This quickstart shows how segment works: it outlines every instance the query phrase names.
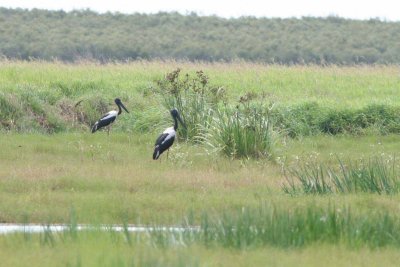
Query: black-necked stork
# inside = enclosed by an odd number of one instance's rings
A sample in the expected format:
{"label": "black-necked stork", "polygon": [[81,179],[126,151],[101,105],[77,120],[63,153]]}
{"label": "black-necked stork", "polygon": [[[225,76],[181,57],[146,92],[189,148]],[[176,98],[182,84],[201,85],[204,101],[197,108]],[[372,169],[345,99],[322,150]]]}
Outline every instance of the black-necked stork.
{"label": "black-necked stork", "polygon": [[153,160],[157,160],[163,152],[167,150],[169,151],[169,148],[173,145],[176,135],[176,131],[178,127],[178,120],[185,127],[186,127],[181,118],[177,110],[176,109],[172,109],[170,113],[174,120],[174,126],[166,129],[164,131],[157,139],[155,143],[155,147],[153,155]]}
{"label": "black-necked stork", "polygon": [[[93,133],[102,128],[108,126],[112,123],[114,122],[118,115],[120,115],[122,111],[121,106],[128,114],[129,112],[118,97],[117,99],[116,97],[115,102],[118,107],[118,111],[114,110],[110,111],[97,121],[93,126],[91,132]],[[109,129],[108,127],[108,135],[109,133],[110,127]]]}

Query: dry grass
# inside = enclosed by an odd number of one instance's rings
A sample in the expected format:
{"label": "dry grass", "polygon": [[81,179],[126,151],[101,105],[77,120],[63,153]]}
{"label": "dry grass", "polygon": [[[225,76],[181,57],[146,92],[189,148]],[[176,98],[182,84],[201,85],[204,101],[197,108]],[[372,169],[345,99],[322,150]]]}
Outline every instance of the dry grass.
{"label": "dry grass", "polygon": [[[72,207],[76,210],[79,222],[111,222],[116,223],[126,220],[132,223],[178,222],[191,210],[196,212],[199,217],[202,211],[216,212],[239,209],[244,206],[254,206],[263,201],[271,202],[278,206],[287,207],[305,206],[315,202],[325,205],[332,203],[339,205],[355,205],[361,208],[378,207],[391,210],[397,210],[396,202],[399,196],[385,197],[374,195],[354,195],[331,197],[291,197],[284,194],[281,189],[284,177],[281,171],[284,166],[296,166],[298,161],[320,161],[328,164],[337,162],[335,155],[345,151],[348,158],[367,157],[383,151],[390,155],[398,151],[398,136],[379,137],[380,149],[376,149],[374,137],[355,138],[349,137],[335,138],[325,137],[292,141],[287,144],[282,143],[278,149],[276,161],[231,160],[208,154],[203,148],[179,143],[175,144],[167,160],[164,154],[161,162],[151,160],[153,144],[153,136],[145,135],[129,135],[112,133],[110,137],[101,132],[94,135],[90,134],[22,135],[15,134],[3,135],[0,142],[0,220],[6,222],[18,222],[27,217],[33,222],[65,222],[69,220],[70,211]],[[357,147],[358,151],[346,152],[349,146]]]}
{"label": "dry grass", "polygon": [[[213,157],[209,159],[204,154],[189,156],[197,149],[177,144],[171,152],[169,161],[164,155],[161,163],[151,159],[153,140],[136,140],[133,136],[130,142],[125,135],[112,135],[108,138],[103,132],[96,135],[87,134],[42,136],[38,135],[10,135],[2,137],[2,147],[0,169],[0,187],[3,210],[1,221],[19,221],[26,213],[32,221],[67,220],[71,205],[77,209],[82,221],[103,220],[110,222],[126,217],[135,221],[138,213],[141,219],[148,222],[159,217],[169,216],[171,221],[176,221],[191,208],[207,209],[212,208],[220,209],[225,207],[242,205],[248,202],[255,202],[255,199],[246,200],[249,191],[267,193],[270,187],[275,187],[276,178],[279,174],[275,168],[269,170],[268,165],[255,166],[249,165],[243,166],[238,162],[222,159],[216,160],[220,163],[212,163]],[[161,213],[154,213],[157,209]]]}

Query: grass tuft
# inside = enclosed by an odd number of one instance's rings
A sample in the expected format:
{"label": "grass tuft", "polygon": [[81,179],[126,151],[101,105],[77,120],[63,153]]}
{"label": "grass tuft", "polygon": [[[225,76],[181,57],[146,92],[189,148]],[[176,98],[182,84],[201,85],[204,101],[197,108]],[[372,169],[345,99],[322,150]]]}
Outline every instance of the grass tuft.
{"label": "grass tuft", "polygon": [[295,168],[289,169],[286,181],[282,188],[284,192],[292,195],[301,194],[320,194],[343,193],[361,193],[393,194],[399,192],[400,188],[400,179],[397,168],[396,170],[394,158],[392,161],[377,157],[366,160],[362,160],[358,163],[350,162],[346,164],[339,159],[338,162],[339,168],[330,168],[326,167],[322,164],[307,164],[300,165],[296,170]]}
{"label": "grass tuft", "polygon": [[237,107],[233,108],[229,107],[216,111],[216,115],[205,133],[202,137],[204,143],[213,149],[229,157],[236,158],[268,158],[273,154],[274,136],[269,115],[269,110],[261,103],[240,103]]}

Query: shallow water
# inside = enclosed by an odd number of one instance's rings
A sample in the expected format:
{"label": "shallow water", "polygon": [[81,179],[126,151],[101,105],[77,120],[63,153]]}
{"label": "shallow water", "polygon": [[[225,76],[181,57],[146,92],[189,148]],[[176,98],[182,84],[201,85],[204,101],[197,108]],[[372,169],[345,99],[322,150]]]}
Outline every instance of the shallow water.
{"label": "shallow water", "polygon": [[0,234],[6,234],[19,232],[26,233],[39,233],[47,231],[56,232],[68,231],[72,229],[79,231],[86,230],[114,231],[119,232],[124,231],[124,227],[130,232],[138,232],[161,231],[177,232],[190,231],[197,231],[199,227],[185,227],[163,226],[157,226],[157,227],[126,225],[128,226],[114,225],[103,225],[99,226],[85,225],[79,225],[73,226],[65,224],[51,224],[47,225],[37,224],[0,224]]}

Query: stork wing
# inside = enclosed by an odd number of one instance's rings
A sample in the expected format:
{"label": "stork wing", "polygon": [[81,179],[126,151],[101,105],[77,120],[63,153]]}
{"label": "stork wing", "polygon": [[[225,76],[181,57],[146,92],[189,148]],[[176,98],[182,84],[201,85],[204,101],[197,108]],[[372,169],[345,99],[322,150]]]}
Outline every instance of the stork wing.
{"label": "stork wing", "polygon": [[157,139],[155,143],[155,146],[160,145],[164,142],[168,135],[168,133],[164,133],[160,135]]}
{"label": "stork wing", "polygon": [[99,121],[108,119],[112,117],[116,117],[117,116],[117,112],[113,110],[114,111],[111,111],[102,116],[99,120]]}
{"label": "stork wing", "polygon": [[96,132],[99,129],[103,127],[107,126],[113,122],[114,122],[117,116],[117,112],[115,111],[110,111],[101,118],[93,125],[92,129],[92,133]]}

